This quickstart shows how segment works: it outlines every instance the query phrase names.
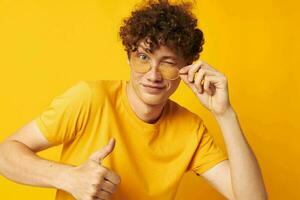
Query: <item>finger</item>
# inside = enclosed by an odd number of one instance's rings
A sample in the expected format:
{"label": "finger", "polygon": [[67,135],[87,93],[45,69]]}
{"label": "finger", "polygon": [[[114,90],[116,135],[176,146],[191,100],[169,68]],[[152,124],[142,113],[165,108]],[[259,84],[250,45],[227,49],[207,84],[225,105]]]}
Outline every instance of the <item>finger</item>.
{"label": "finger", "polygon": [[115,173],[114,172],[109,170],[109,172],[108,170],[106,174],[105,172],[104,178],[108,181],[115,185],[121,184],[120,183],[121,181],[120,176],[119,176]]}
{"label": "finger", "polygon": [[92,197],[92,200],[106,200],[103,198],[97,197],[96,195]]}
{"label": "finger", "polygon": [[95,152],[91,155],[89,159],[98,163],[100,163],[100,161],[110,154],[113,150],[115,145],[115,139],[113,138],[111,138],[108,144],[105,146],[100,150]]}
{"label": "finger", "polygon": [[109,199],[110,198],[112,194],[108,192],[101,189],[99,189],[101,190],[97,192],[96,195],[93,196],[99,199]]}
{"label": "finger", "polygon": [[216,87],[215,85],[219,80],[217,76],[206,76],[205,78],[204,85],[204,89],[209,95],[213,95],[215,91],[215,87]]}
{"label": "finger", "polygon": [[101,198],[96,197],[91,198],[94,200],[106,200]]}
{"label": "finger", "polygon": [[114,193],[116,189],[116,185],[115,185],[109,181],[105,180],[102,185],[102,190],[103,190],[112,194],[113,193]]}
{"label": "finger", "polygon": [[195,78],[195,79],[194,83],[196,88],[198,92],[202,93],[203,87],[203,85],[202,86],[201,83],[203,84],[204,78],[205,80],[205,71],[201,69],[200,70],[197,74]]}
{"label": "finger", "polygon": [[202,62],[201,62],[194,64],[188,72],[188,80],[191,82],[193,82],[195,77],[195,73],[201,68]]}
{"label": "finger", "polygon": [[197,89],[196,89],[195,85],[187,80],[187,75],[180,75],[180,77],[189,88],[190,86],[190,88],[194,93],[198,93]]}
{"label": "finger", "polygon": [[216,75],[216,72],[201,68],[198,73],[196,73],[195,81],[194,82],[195,86],[200,93],[202,93],[204,82],[205,77],[208,76]]}
{"label": "finger", "polygon": [[188,65],[183,67],[179,70],[179,74],[187,74],[192,65]]}
{"label": "finger", "polygon": [[188,78],[187,74],[179,74],[180,78],[188,85],[192,85],[191,84],[188,80]]}
{"label": "finger", "polygon": [[188,77],[187,74],[183,74],[179,75],[181,79],[182,81],[183,79],[183,81],[186,85],[192,89],[192,91],[197,92],[197,90],[194,85],[194,84],[188,81]]}
{"label": "finger", "polygon": [[210,64],[205,63],[204,62],[203,68],[214,72],[220,72],[209,65]]}
{"label": "finger", "polygon": [[210,96],[211,94],[209,88],[209,83],[210,85],[209,78],[206,78],[204,81],[204,86],[203,87],[204,91],[206,91]]}

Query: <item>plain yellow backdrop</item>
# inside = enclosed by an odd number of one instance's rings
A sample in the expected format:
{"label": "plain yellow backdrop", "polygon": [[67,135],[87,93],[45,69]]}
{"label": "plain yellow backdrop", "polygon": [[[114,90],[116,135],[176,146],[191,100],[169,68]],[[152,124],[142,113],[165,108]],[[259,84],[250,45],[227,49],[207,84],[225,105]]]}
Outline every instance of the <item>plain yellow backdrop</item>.
{"label": "plain yellow backdrop", "polygon": [[[223,1],[211,0],[198,0],[193,11],[197,15],[199,27],[203,30],[205,37],[204,52],[200,55],[202,59],[226,75],[229,81],[229,93],[231,102],[238,115],[243,131],[256,155],[261,167],[269,195],[271,200],[292,199],[300,199],[299,188],[300,183],[299,160],[300,156],[299,101],[300,86],[299,75],[299,25],[299,5],[297,1],[263,0],[242,1],[236,0]],[[126,61],[126,56],[118,36],[118,31],[122,19],[128,15],[135,4],[140,1],[133,0],[97,1],[69,0],[57,1],[43,0],[14,1],[0,0],[0,61],[1,73],[0,85],[1,109],[0,142],[8,136],[37,116],[50,102],[56,96],[80,80],[119,79],[129,79],[129,70]],[[17,184],[0,175],[0,199],[16,200],[21,199],[36,199],[53,200],[55,189],[39,188]],[[201,116],[221,147],[225,149],[221,132],[217,123],[209,111],[202,107],[190,90],[182,83],[172,98]],[[178,191],[177,200],[184,199],[192,200],[196,199],[211,200],[224,199],[200,177],[187,173],[184,177]],[[59,158],[61,147],[59,146],[39,153],[43,158],[56,160]]]}

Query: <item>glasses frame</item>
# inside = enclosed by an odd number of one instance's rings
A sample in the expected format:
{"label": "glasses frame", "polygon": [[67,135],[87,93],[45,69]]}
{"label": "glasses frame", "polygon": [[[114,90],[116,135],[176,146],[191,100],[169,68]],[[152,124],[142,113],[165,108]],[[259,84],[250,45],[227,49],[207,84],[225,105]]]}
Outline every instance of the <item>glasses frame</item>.
{"label": "glasses frame", "polygon": [[[139,52],[136,53],[131,55],[130,60],[131,60],[132,68],[136,73],[145,74],[149,72],[152,68],[150,61],[148,64],[147,70],[144,72],[143,72],[136,70],[137,65],[139,65],[136,63],[140,61],[136,61],[134,60],[138,60],[140,55],[139,56]],[[161,69],[161,62],[158,67],[160,73],[163,78],[163,79],[170,80],[175,80],[179,78],[180,77],[179,75],[179,71],[182,67],[181,68],[178,64],[178,66],[174,66],[174,68],[176,71],[177,76],[173,78],[166,78],[166,76],[164,74]],[[143,54],[149,57],[149,56],[143,53],[141,54]]]}

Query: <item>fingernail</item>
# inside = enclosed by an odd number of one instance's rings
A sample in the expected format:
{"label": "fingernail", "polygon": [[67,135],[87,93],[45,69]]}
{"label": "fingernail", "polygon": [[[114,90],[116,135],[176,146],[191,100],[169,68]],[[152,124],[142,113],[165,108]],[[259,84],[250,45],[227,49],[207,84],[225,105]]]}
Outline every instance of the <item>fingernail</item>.
{"label": "fingernail", "polygon": [[109,143],[113,142],[114,138],[110,138]]}

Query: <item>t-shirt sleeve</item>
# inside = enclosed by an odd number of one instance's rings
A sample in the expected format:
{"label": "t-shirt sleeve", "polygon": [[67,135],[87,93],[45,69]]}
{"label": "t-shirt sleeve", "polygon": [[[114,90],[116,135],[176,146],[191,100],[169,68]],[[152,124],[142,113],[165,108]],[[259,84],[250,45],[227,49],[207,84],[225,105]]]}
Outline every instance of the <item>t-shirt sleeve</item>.
{"label": "t-shirt sleeve", "polygon": [[90,87],[88,83],[84,81],[80,81],[71,87],[66,90],[61,94],[53,99],[51,103],[34,120],[41,131],[50,143],[54,145],[57,145],[69,142],[77,136],[85,127],[87,123],[88,119],[92,96]]}
{"label": "t-shirt sleeve", "polygon": [[210,133],[207,128],[202,121],[199,126],[198,133],[198,145],[196,150],[193,156],[192,160],[190,164],[190,169],[198,175],[199,175],[204,172],[211,168],[220,162],[228,159],[227,155],[220,148],[215,142],[213,137]]}

